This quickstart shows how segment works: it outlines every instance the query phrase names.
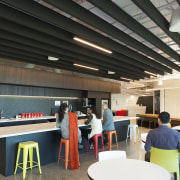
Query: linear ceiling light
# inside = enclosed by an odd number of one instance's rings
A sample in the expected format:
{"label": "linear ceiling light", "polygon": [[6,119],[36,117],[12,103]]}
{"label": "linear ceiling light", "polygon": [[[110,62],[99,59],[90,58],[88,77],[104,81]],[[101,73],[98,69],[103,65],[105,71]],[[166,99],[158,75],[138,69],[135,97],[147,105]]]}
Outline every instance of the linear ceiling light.
{"label": "linear ceiling light", "polygon": [[179,8],[174,10],[172,14],[171,21],[170,19],[170,24],[169,31],[174,32],[180,32],[180,6]]}
{"label": "linear ceiling light", "polygon": [[129,79],[124,77],[120,77],[120,79],[131,81],[133,80],[131,79]]}
{"label": "linear ceiling light", "polygon": [[157,76],[157,74],[151,73],[153,72],[145,71],[143,72],[145,73],[153,76]]}
{"label": "linear ceiling light", "polygon": [[111,75],[116,73],[112,71],[108,71],[108,74],[112,74]]}
{"label": "linear ceiling light", "polygon": [[72,65],[84,68],[93,70],[98,71],[99,69],[91,67],[78,64],[75,63]]}
{"label": "linear ceiling light", "polygon": [[59,59],[60,58],[49,56],[48,55],[48,60],[54,61],[58,61]]}
{"label": "linear ceiling light", "polygon": [[95,48],[110,54],[113,52],[104,48],[94,44],[84,40],[77,37],[74,37],[73,39],[79,42],[87,45]]}

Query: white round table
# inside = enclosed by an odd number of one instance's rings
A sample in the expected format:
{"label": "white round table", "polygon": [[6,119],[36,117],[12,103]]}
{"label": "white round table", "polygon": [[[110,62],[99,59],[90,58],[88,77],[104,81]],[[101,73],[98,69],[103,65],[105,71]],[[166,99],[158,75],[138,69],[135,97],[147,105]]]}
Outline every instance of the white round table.
{"label": "white round table", "polygon": [[180,126],[176,126],[171,129],[173,129],[179,131],[180,131]]}
{"label": "white round table", "polygon": [[88,175],[90,179],[97,180],[170,180],[171,178],[170,174],[168,171],[161,167],[155,164],[143,161],[132,159],[116,159],[112,160],[108,160],[97,162],[89,166],[88,171]]}

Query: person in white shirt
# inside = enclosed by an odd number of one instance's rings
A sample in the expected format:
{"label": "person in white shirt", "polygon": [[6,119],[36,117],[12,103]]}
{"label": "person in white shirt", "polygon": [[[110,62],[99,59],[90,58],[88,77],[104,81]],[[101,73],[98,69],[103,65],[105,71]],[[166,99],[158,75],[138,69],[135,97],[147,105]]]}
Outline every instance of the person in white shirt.
{"label": "person in white shirt", "polygon": [[95,106],[91,106],[90,109],[90,113],[88,117],[88,121],[87,119],[86,124],[90,124],[91,125],[91,129],[92,129],[90,133],[91,134],[88,134],[89,143],[90,145],[90,149],[93,149],[94,145],[93,137],[95,134],[99,134],[102,133],[102,128],[101,117],[99,113],[97,111]]}

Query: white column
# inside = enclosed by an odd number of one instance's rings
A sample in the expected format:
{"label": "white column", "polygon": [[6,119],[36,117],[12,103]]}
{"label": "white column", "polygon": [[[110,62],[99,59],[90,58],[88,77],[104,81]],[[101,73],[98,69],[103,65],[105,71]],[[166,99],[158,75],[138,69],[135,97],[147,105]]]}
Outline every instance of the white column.
{"label": "white column", "polygon": [[160,112],[165,111],[165,89],[161,89],[163,90],[160,90]]}

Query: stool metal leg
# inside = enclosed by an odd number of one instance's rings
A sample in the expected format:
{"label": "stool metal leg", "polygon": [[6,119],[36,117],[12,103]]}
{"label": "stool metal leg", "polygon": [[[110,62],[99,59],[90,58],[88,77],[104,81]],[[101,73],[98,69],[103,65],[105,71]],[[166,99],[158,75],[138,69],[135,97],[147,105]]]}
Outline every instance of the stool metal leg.
{"label": "stool metal leg", "polygon": [[60,142],[60,145],[58,158],[57,167],[59,165],[59,161],[61,156],[62,142]]}
{"label": "stool metal leg", "polygon": [[26,175],[27,162],[28,154],[28,148],[24,147],[23,150],[23,179],[25,179]]}
{"label": "stool metal leg", "polygon": [[15,169],[14,174],[16,174],[18,164],[20,152],[21,149],[19,145],[18,144],[18,149],[17,156]]}
{"label": "stool metal leg", "polygon": [[108,147],[109,145],[109,151],[111,151],[112,139],[112,134],[110,132],[108,136],[109,137],[108,141],[109,141]]}
{"label": "stool metal leg", "polygon": [[30,167],[32,170],[33,162],[33,147],[29,148],[29,157],[30,163]]}
{"label": "stool metal leg", "polygon": [[128,127],[126,140],[126,144],[129,136],[129,125]]}
{"label": "stool metal leg", "polygon": [[102,149],[104,152],[104,147],[103,136],[101,134],[102,145]]}
{"label": "stool metal leg", "polygon": [[141,148],[139,158],[139,160],[141,160],[142,154],[144,147],[145,143],[143,141],[141,144]]}
{"label": "stool metal leg", "polygon": [[117,135],[116,133],[115,136],[116,140],[117,150],[119,150],[118,146]]}
{"label": "stool metal leg", "polygon": [[140,143],[140,141],[139,130],[137,126],[138,139]]}
{"label": "stool metal leg", "polygon": [[133,129],[134,133],[134,141],[136,144],[136,127],[131,128]]}
{"label": "stool metal leg", "polygon": [[40,163],[39,148],[37,144],[36,147],[37,157],[39,169],[40,174],[42,174]]}
{"label": "stool metal leg", "polygon": [[65,169],[66,171],[68,167],[68,163],[69,151],[69,143],[65,143]]}

